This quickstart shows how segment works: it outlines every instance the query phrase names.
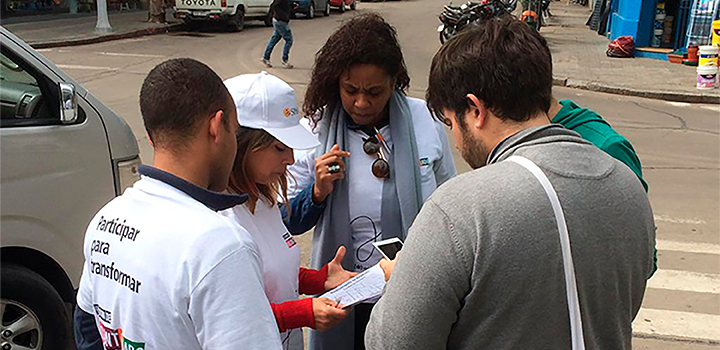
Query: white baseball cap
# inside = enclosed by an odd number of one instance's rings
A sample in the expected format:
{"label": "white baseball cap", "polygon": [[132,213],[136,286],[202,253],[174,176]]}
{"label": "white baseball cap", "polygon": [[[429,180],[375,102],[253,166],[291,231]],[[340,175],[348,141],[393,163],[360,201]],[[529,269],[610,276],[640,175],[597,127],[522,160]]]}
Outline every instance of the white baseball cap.
{"label": "white baseball cap", "polygon": [[264,130],[288,147],[299,150],[310,149],[319,146],[318,140],[310,131],[300,124],[299,112],[293,88],[288,84],[279,78],[264,71],[258,74],[244,74],[223,81],[231,94],[237,109],[238,121],[241,126]]}

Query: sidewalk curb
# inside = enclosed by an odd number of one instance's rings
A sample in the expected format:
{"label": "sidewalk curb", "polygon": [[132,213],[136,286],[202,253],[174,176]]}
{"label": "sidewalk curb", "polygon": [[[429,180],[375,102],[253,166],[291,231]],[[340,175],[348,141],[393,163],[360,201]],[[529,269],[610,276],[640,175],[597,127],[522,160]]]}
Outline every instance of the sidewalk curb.
{"label": "sidewalk curb", "polygon": [[184,27],[184,23],[178,23],[165,26],[152,28],[148,28],[122,33],[104,35],[88,38],[64,40],[57,41],[29,43],[29,45],[35,49],[41,49],[74,46],[84,45],[131,38],[160,34],[179,31],[180,29]]}
{"label": "sidewalk curb", "polygon": [[720,95],[696,94],[654,90],[641,90],[629,88],[610,86],[603,84],[569,78],[553,77],[553,85],[577,89],[606,93],[655,99],[677,102],[696,103],[720,104]]}

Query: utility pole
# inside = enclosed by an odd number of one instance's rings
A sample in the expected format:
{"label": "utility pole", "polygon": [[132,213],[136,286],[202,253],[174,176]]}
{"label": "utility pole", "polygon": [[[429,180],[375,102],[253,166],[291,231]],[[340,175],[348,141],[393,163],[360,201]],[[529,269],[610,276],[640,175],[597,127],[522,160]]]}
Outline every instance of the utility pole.
{"label": "utility pole", "polygon": [[105,34],[113,32],[109,22],[107,10],[107,0],[97,0],[97,21],[95,29],[95,32],[99,34]]}

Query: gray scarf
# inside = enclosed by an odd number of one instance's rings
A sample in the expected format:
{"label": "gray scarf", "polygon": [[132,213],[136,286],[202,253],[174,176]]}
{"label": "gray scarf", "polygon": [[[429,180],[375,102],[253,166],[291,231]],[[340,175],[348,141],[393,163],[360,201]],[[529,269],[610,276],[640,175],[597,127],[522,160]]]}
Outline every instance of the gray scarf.
{"label": "gray scarf", "polygon": [[[408,230],[422,206],[421,180],[418,163],[419,159],[411,112],[406,97],[400,91],[395,91],[389,101],[389,122],[391,138],[393,142],[391,154],[387,154],[391,172],[390,177],[384,181],[381,208],[381,217],[382,239],[397,237],[404,241]],[[335,182],[333,191],[326,200],[326,207],[314,232],[311,264],[312,268],[319,268],[331,260],[340,246],[351,248],[348,184],[349,179],[346,177]],[[319,138],[321,145],[317,150],[316,158],[325,154],[337,143],[341,149],[347,150],[348,130],[346,123],[347,114],[340,103],[331,111],[325,110],[319,126]],[[353,349],[354,312],[337,326],[321,334],[310,332],[310,349],[315,350]],[[343,263],[345,269],[352,270],[352,260],[346,257]]]}

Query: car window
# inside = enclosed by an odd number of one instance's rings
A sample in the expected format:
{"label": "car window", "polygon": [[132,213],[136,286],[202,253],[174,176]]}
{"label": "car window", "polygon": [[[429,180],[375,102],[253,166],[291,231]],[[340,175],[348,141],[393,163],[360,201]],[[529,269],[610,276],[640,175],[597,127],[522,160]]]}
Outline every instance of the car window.
{"label": "car window", "polygon": [[0,84],[2,88],[0,92],[0,118],[2,127],[59,124],[59,112],[53,112],[48,99],[55,96],[44,96],[42,82],[33,73],[25,69],[21,61],[14,58],[3,51],[0,55]]}
{"label": "car window", "polygon": [[4,54],[0,55],[0,61],[3,65],[0,65],[0,77],[2,77],[2,80],[38,86],[37,80],[34,78]]}

